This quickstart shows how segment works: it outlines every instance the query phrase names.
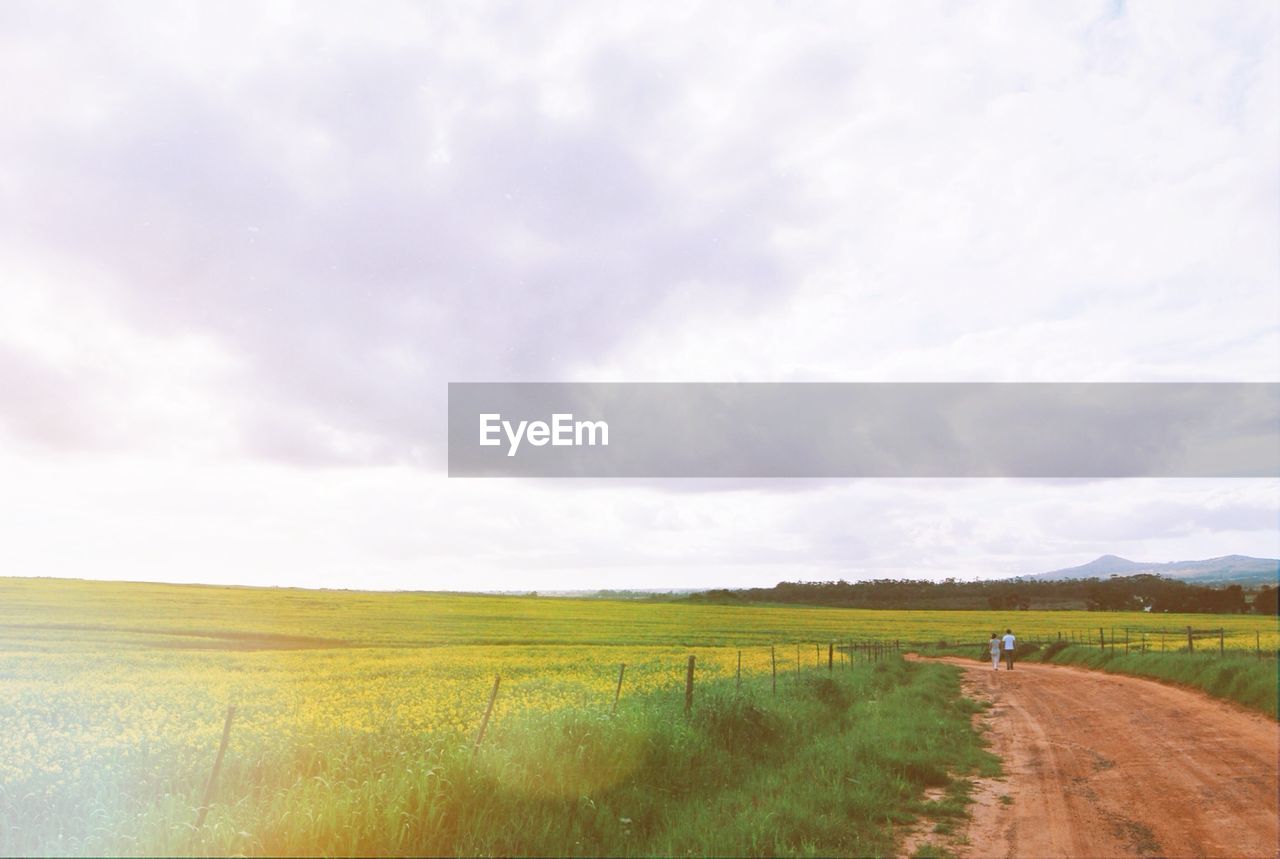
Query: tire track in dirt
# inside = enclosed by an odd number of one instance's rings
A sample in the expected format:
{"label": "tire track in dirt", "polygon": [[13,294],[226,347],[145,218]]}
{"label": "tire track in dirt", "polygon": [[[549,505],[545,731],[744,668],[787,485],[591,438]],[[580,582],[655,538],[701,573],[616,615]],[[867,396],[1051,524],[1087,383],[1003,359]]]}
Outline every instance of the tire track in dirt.
{"label": "tire track in dirt", "polygon": [[1059,666],[1020,664],[1011,672],[960,659],[944,659],[964,669],[963,686],[968,696],[993,704],[985,718],[993,751],[1003,759],[1004,777],[977,781],[971,825],[950,847],[963,857],[1038,857],[1205,856],[1277,857],[1280,844],[1277,771],[1280,767],[1280,724],[1197,692],[1142,679]]}

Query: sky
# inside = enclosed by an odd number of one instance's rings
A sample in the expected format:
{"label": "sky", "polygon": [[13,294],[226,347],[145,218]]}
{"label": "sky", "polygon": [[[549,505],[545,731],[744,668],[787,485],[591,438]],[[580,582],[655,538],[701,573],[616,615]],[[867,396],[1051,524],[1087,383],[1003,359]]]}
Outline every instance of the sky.
{"label": "sky", "polygon": [[0,3],[0,241],[0,574],[330,587],[508,590],[754,586],[799,579],[1008,576],[1079,564],[1105,552],[1154,562],[1238,553],[1280,557],[1280,482],[1271,479],[699,481],[466,480],[446,477],[445,387],[449,381],[1280,382],[1280,12],[1260,2],[804,3]]}

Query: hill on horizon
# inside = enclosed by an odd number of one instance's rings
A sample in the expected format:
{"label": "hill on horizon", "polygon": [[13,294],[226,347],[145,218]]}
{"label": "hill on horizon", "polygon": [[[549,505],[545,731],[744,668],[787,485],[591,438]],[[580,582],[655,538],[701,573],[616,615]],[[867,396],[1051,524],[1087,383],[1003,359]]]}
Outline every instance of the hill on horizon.
{"label": "hill on horizon", "polygon": [[1235,554],[1215,558],[1157,563],[1133,561],[1108,553],[1082,565],[1045,572],[1023,577],[1032,580],[1051,580],[1105,578],[1114,575],[1152,574],[1188,582],[1210,584],[1273,585],[1280,579],[1280,559],[1259,558]]}

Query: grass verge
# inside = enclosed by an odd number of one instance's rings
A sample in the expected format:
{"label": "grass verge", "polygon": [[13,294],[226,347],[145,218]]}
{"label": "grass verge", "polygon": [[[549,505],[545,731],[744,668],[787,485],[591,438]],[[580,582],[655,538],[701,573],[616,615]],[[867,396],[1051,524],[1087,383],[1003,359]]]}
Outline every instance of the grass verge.
{"label": "grass verge", "polygon": [[[64,817],[53,842],[32,831],[8,830],[4,852],[153,855],[283,855],[738,856],[891,855],[904,828],[921,814],[935,820],[965,816],[969,774],[994,774],[999,767],[971,723],[979,705],[960,696],[959,671],[952,666],[889,659],[836,672],[814,672],[781,682],[775,697],[768,688],[737,690],[731,681],[701,685],[688,719],[676,695],[649,695],[625,704],[616,716],[571,711],[532,713],[493,725],[480,750],[387,728],[376,734],[318,737],[304,748],[269,747],[228,758],[206,826],[196,831],[190,825],[203,785],[190,783],[162,796],[116,797],[134,804],[103,814],[84,808],[86,827]],[[94,817],[132,821],[112,831],[92,826]],[[943,788],[943,799],[926,800],[927,788]]]}

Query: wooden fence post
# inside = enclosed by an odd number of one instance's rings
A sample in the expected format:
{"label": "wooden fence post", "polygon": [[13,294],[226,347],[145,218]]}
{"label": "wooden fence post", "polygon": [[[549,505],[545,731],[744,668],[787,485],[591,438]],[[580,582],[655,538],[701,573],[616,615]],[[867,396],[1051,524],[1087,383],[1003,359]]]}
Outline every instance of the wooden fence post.
{"label": "wooden fence post", "polygon": [[772,694],[776,697],[777,687],[777,677],[776,654],[776,645],[771,645],[771,659],[772,681]]}
{"label": "wooden fence post", "polygon": [[1100,627],[1099,629],[1100,639],[1100,649],[1105,652],[1105,634],[1104,629]]}
{"label": "wooden fence post", "polygon": [[1220,657],[1225,656],[1225,641],[1224,628],[1220,626],[1219,634],[1220,632]]}
{"label": "wooden fence post", "polygon": [[1127,655],[1130,651],[1130,632],[1128,626],[1125,629],[1125,652]]}
{"label": "wooden fence post", "polygon": [[618,678],[615,696],[611,711],[611,716],[615,715],[620,696],[626,664],[621,662]]}
{"label": "wooden fence post", "polygon": [[696,656],[691,654],[688,658],[686,676],[685,695],[684,712],[686,717],[690,716],[693,699],[693,691]]}
{"label": "wooden fence post", "polygon": [[833,671],[834,663],[834,646],[833,642],[829,642],[828,651],[828,668],[829,674]]}
{"label": "wooden fence post", "polygon": [[1260,639],[1260,631],[1255,630],[1255,635],[1256,643],[1255,641],[1256,653],[1256,657],[1259,662],[1261,660]]}
{"label": "wooden fence post", "polygon": [[198,828],[202,827],[208,812],[228,744],[231,725],[236,709],[234,705],[229,705],[227,709],[219,747],[206,789],[195,826]]}
{"label": "wooden fence post", "polygon": [[498,692],[500,683],[500,675],[496,675],[487,707],[481,722],[473,747],[473,754],[477,751],[481,744],[486,732],[487,726],[490,720]]}
{"label": "wooden fence post", "polygon": [[1188,649],[1189,653],[1194,651],[1194,647],[1192,627],[1188,625],[1187,628],[1187,633]]}

